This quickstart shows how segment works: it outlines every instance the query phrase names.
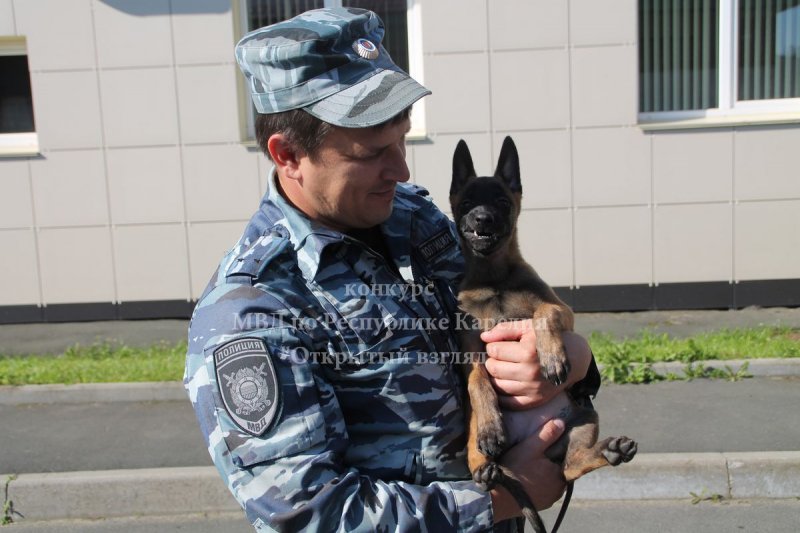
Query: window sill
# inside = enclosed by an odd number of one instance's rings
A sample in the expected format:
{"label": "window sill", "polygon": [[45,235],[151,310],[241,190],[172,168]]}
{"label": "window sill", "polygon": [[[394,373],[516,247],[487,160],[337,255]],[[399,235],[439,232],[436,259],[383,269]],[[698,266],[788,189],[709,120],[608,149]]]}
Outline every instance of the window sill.
{"label": "window sill", "polygon": [[693,117],[658,118],[656,114],[639,115],[638,126],[644,131],[676,130],[687,129],[720,128],[738,126],[761,125],[771,125],[800,123],[800,112],[758,113],[727,114]]}
{"label": "window sill", "polygon": [[35,132],[29,133],[0,134],[0,158],[27,157],[31,157],[40,155],[40,151],[38,143],[38,138]]}
{"label": "window sill", "polygon": [[429,138],[426,131],[422,129],[413,129],[407,133],[406,138],[406,142],[424,142],[429,140]]}

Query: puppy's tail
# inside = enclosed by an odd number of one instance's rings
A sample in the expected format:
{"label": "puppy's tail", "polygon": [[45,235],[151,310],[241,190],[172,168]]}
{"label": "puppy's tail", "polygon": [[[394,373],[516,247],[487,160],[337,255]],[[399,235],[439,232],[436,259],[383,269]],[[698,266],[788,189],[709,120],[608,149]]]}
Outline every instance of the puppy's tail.
{"label": "puppy's tail", "polygon": [[523,515],[531,525],[536,533],[548,533],[538,513],[524,489],[522,484],[511,471],[506,468],[501,466],[502,476],[498,483],[507,489],[512,496],[516,501],[522,511]]}
{"label": "puppy's tail", "polygon": [[[514,498],[521,509],[524,517],[531,525],[536,533],[548,533],[541,518],[524,489],[522,484],[511,471],[501,466],[502,479],[497,482],[505,487]],[[550,533],[557,533],[558,530],[564,518],[572,496],[574,485],[574,481],[569,481],[567,485],[564,499],[553,527]],[[517,530],[522,530],[519,526]]]}

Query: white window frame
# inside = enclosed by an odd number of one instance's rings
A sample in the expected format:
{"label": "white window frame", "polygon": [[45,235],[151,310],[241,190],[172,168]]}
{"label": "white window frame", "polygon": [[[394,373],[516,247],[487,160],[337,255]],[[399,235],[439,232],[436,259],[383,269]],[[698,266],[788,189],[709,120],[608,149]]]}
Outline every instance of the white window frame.
{"label": "white window frame", "polygon": [[738,85],[738,50],[736,45],[738,32],[738,0],[719,0],[718,83],[718,107],[702,110],[654,112],[638,113],[638,125],[645,130],[696,128],[756,124],[800,123],[800,98],[771,99],[744,101],[737,101]]}
{"label": "white window frame", "polygon": [[[0,133],[0,157],[16,157],[37,155],[40,153],[37,133],[35,132],[11,133]],[[26,37],[0,37],[0,56],[22,55],[27,56]]]}
{"label": "white window frame", "polygon": [[[424,86],[421,0],[407,0],[407,22],[409,74],[418,82]],[[255,138],[255,129],[254,124],[255,118],[250,96],[247,89],[244,85],[241,73],[237,71],[239,81],[244,102],[242,106],[243,136],[246,143],[253,143]],[[409,141],[428,139],[425,120],[425,98],[416,101],[412,108],[411,119],[411,129],[405,138]],[[238,0],[238,17],[239,37],[247,33],[247,0]],[[342,7],[342,0],[324,0],[324,7]]]}

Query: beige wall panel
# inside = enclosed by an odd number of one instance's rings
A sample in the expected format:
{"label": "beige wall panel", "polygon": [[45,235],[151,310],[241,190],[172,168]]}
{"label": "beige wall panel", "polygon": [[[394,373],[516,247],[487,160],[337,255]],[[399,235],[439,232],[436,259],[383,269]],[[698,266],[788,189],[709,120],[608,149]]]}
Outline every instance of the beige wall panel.
{"label": "beige wall panel", "polygon": [[0,35],[6,36],[15,35],[15,26],[16,26],[13,7],[12,0],[0,0]]}
{"label": "beige wall panel", "polygon": [[575,213],[575,254],[576,286],[598,285],[650,283],[652,275],[651,228],[651,212],[647,207],[616,207],[614,208],[590,208],[578,209]]}
{"label": "beige wall panel", "polygon": [[32,199],[28,161],[20,159],[0,161],[0,212],[0,229],[29,227],[33,226]]}
{"label": "beige wall panel", "polygon": [[204,66],[182,67],[177,69],[179,112],[182,143],[229,142],[237,142],[240,138],[236,84],[236,76],[240,75],[234,65],[224,65],[220,66]]}
{"label": "beige wall panel", "polygon": [[743,200],[762,199],[800,198],[800,127],[793,125],[784,127],[742,129],[735,132],[735,188],[737,199]]}
{"label": "beige wall panel", "polygon": [[637,50],[635,46],[604,46],[606,47],[578,48],[572,50],[572,71],[573,125],[580,127],[593,126],[633,125],[637,122],[638,80]]}
{"label": "beige wall panel", "polygon": [[260,202],[257,154],[249,151],[241,145],[210,145],[184,147],[183,154],[186,189],[187,212],[189,221],[210,221],[247,219],[257,209]]}
{"label": "beige wall panel", "polygon": [[[173,64],[172,35],[171,37],[169,0],[139,0],[120,4],[119,2],[108,3],[101,0],[94,0],[96,34],[98,53],[98,63],[101,68],[164,66]],[[117,5],[126,6],[121,10]]]}
{"label": "beige wall panel", "polygon": [[102,133],[97,76],[94,71],[69,71],[67,72],[52,72],[32,73],[31,78],[35,117],[35,126],[38,137],[39,145],[42,150],[86,148],[99,148],[102,144]]}
{"label": "beige wall panel", "polygon": [[107,150],[108,175],[111,203],[111,217],[114,224],[124,224],[166,222],[181,222],[183,218],[183,196],[181,183],[180,150],[176,147],[144,148]]}
{"label": "beige wall panel", "polygon": [[40,158],[32,159],[30,164],[34,196],[34,202],[37,224],[41,227],[91,225],[103,225],[108,223],[108,206],[103,155],[100,150],[81,150],[79,151],[49,152]]}
{"label": "beige wall panel", "polygon": [[490,126],[490,99],[488,65],[488,56],[484,54],[449,54],[438,56],[426,56],[424,61],[425,77],[425,85],[434,93],[426,98],[426,125],[429,132],[443,133],[488,131]]}
{"label": "beige wall panel", "polygon": [[26,36],[29,59],[30,70],[75,69],[90,69],[96,66],[95,56],[94,35],[90,0],[24,0],[13,3],[16,17],[17,33]]}
{"label": "beige wall panel", "polygon": [[421,13],[424,53],[482,51],[487,49],[486,0],[436,0],[419,2]]}
{"label": "beige wall panel", "polygon": [[199,299],[225,253],[235,245],[246,225],[246,221],[238,221],[236,222],[227,222],[191,224],[188,229],[190,251],[189,255],[191,264],[191,281],[192,299]]}
{"label": "beige wall panel", "polygon": [[83,227],[75,228],[43,229],[38,235],[40,264],[42,280],[43,299],[46,304],[69,303],[114,302],[114,286],[110,232],[109,227]]}
{"label": "beige wall panel", "polygon": [[572,214],[570,209],[523,211],[519,216],[518,227],[523,229],[519,234],[519,242],[522,255],[536,270],[539,275],[551,286],[569,287],[573,284],[572,229]]}
{"label": "beige wall panel", "polygon": [[[551,130],[535,132],[515,132],[510,134],[519,152],[523,193],[522,208],[541,208],[568,207],[572,205],[571,194],[571,167],[570,136],[568,130]],[[498,156],[505,134],[499,132],[495,134],[493,143],[494,153]]]}
{"label": "beige wall panel", "polygon": [[735,208],[735,280],[798,278],[800,269],[800,201],[795,200],[788,201],[750,202],[737,204]]}
{"label": "beige wall panel", "polygon": [[491,138],[489,134],[472,134],[468,135],[456,135],[438,136],[434,143],[417,143],[413,145],[415,166],[412,170],[414,182],[425,188],[430,192],[434,202],[442,211],[450,213],[449,195],[450,185],[452,178],[452,168],[453,154],[459,139],[463,139],[468,145],[478,175],[484,175],[493,173],[496,162],[491,162],[490,149]]}
{"label": "beige wall panel", "polygon": [[651,193],[650,137],[634,127],[596,128],[573,131],[574,161],[575,205],[583,206],[650,204]]}
{"label": "beige wall panel", "polygon": [[155,300],[171,300],[190,299],[186,238],[186,231],[183,224],[166,225],[158,224],[142,226],[118,226],[114,228],[115,254],[115,264],[117,276],[118,297],[120,301]]}
{"label": "beige wall panel", "polygon": [[569,126],[569,57],[566,49],[552,50],[501,52],[492,54],[491,74],[492,78],[491,96],[493,128],[500,130],[509,130],[551,128],[564,128]]}
{"label": "beige wall panel", "polygon": [[172,25],[174,36],[175,60],[176,64],[187,64],[221,62],[234,62],[233,49],[235,42],[231,9],[232,0],[172,0]]}
{"label": "beige wall panel", "polygon": [[3,259],[0,263],[0,294],[2,298],[0,305],[22,305],[39,304],[38,273],[34,230],[1,230],[0,235],[0,247],[3,251]]}
{"label": "beige wall panel", "polygon": [[637,42],[637,0],[570,0],[570,37],[573,45],[595,45],[633,43]]}
{"label": "beige wall panel", "polygon": [[172,68],[160,68],[148,69],[138,69],[108,70],[100,72],[103,119],[107,145],[112,147],[125,146],[148,146],[162,144],[178,144],[178,124],[174,72]]}
{"label": "beige wall panel", "polygon": [[654,234],[655,280],[659,283],[682,282],[717,281],[731,280],[733,272],[733,255],[732,208],[730,204],[694,204],[686,205],[658,206],[655,211]]}
{"label": "beige wall panel", "polygon": [[490,49],[494,50],[505,49],[517,49],[562,46],[566,46],[568,42],[568,34],[567,13],[568,3],[549,0],[489,0],[489,33]]}
{"label": "beige wall panel", "polygon": [[733,135],[731,131],[707,130],[709,131],[677,132],[673,133],[661,132],[653,135],[654,198],[656,203],[730,201],[732,193],[733,151]]}

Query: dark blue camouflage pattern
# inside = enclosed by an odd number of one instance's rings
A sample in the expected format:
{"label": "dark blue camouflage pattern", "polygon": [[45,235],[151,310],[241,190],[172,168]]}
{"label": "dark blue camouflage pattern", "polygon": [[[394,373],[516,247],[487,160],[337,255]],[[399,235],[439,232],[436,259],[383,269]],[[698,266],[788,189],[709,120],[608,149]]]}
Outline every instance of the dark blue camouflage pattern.
{"label": "dark blue camouflage pattern", "polygon": [[[268,114],[302,108],[323,121],[342,127],[367,127],[385,122],[430,92],[397,66],[381,44],[384,34],[384,24],[374,12],[355,8],[328,8],[308,11],[288,20],[255,30],[245,35],[235,47],[235,57],[243,73],[256,110],[260,113]],[[358,53],[358,42],[363,39],[370,41],[366,45],[377,51],[377,56],[368,59]]]}
{"label": "dark blue camouflage pattern", "polygon": [[[486,531],[493,527],[490,495],[471,482],[465,459],[464,390],[461,375],[453,359],[457,348],[452,326],[455,322],[455,291],[463,266],[453,225],[432,203],[424,190],[411,184],[398,184],[392,216],[381,227],[395,266],[360,241],[315,224],[287,204],[273,184],[235,247],[224,258],[193,313],[184,381],[213,461],[257,531]],[[228,341],[243,337],[264,339],[279,382],[280,413],[262,436],[254,436],[238,428],[224,409],[215,375],[213,351]]]}

